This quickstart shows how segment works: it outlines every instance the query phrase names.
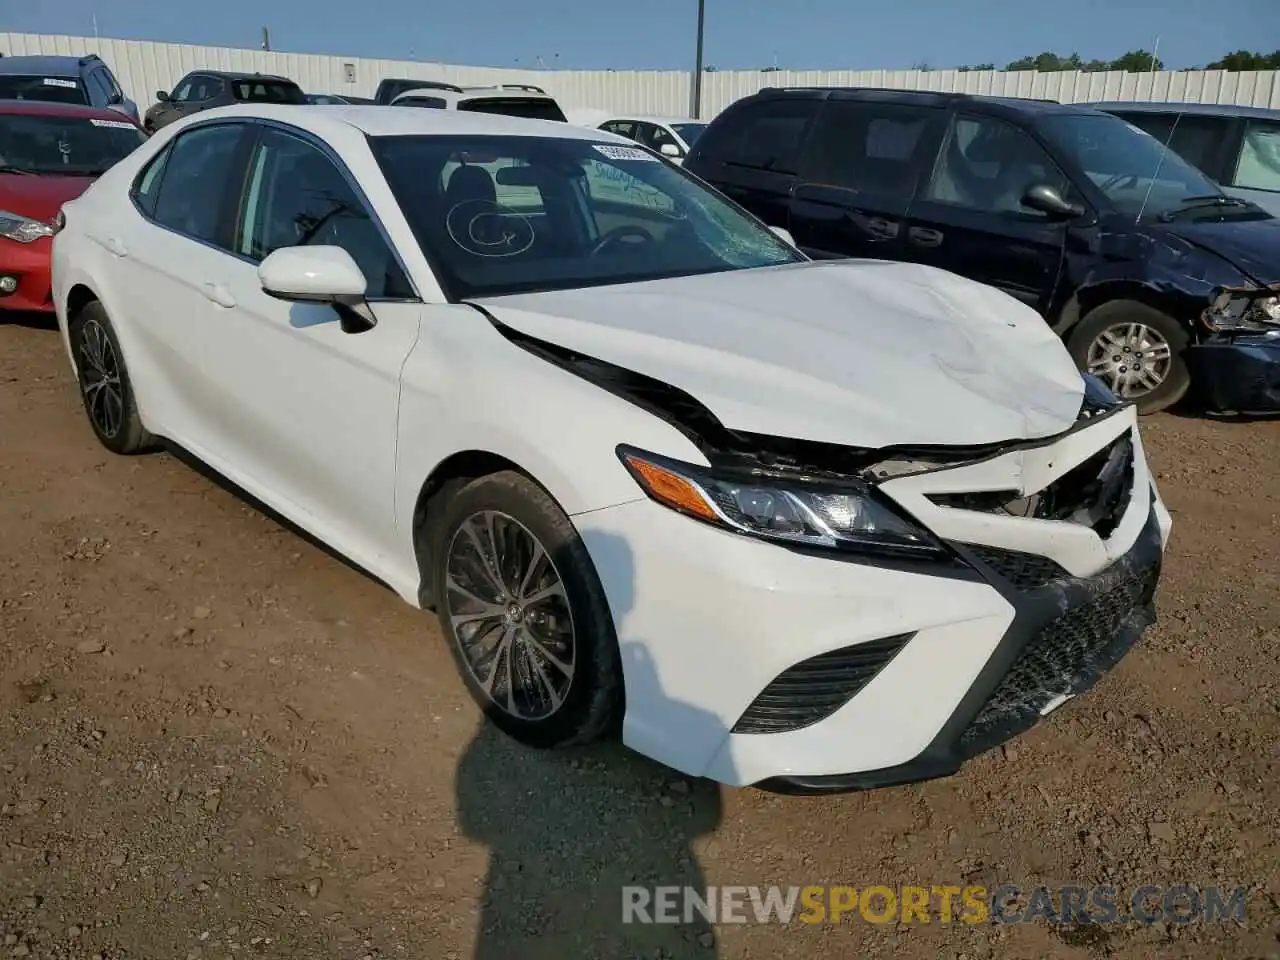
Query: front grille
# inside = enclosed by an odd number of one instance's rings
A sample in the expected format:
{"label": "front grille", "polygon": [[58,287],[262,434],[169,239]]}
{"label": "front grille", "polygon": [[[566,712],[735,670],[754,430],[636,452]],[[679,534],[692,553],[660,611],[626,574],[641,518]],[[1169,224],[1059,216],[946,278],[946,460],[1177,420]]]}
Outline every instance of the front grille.
{"label": "front grille", "polygon": [[1034,590],[1056,581],[1069,579],[1071,575],[1052,559],[1034,554],[981,545],[965,544],[967,548],[981,561],[1019,590]]}
{"label": "front grille", "polygon": [[1111,584],[1093,594],[1091,599],[1052,620],[1023,650],[979,713],[961,736],[960,745],[970,756],[1032,726],[1039,718],[1041,709],[1059,695],[1079,693],[1119,660],[1138,632],[1123,629],[1130,618],[1148,614],[1158,575],[1158,562],[1148,567],[1129,569],[1109,578]]}
{"label": "front grille", "polygon": [[930,494],[928,499],[940,506],[987,513],[1076,523],[1088,526],[1105,539],[1114,531],[1126,509],[1132,489],[1134,448],[1132,438],[1127,431],[1104,448],[1039,491],[1025,496],[1014,490],[967,493]]}
{"label": "front grille", "polygon": [[905,634],[851,646],[817,656],[794,665],[775,678],[755,699],[733,727],[732,733],[778,733],[800,729],[825,719],[845,704],[875,676],[905,645],[915,634]]}

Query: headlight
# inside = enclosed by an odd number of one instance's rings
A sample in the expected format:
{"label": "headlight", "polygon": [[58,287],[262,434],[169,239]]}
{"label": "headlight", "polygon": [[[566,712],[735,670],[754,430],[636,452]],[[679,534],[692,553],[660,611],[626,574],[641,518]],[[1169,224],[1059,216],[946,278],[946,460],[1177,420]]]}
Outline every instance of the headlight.
{"label": "headlight", "polygon": [[1280,288],[1274,286],[1255,288],[1223,288],[1202,315],[1202,322],[1210,330],[1217,333],[1250,333],[1265,332],[1280,328]]}
{"label": "headlight", "polygon": [[0,236],[22,243],[29,243],[41,237],[52,236],[54,231],[50,225],[41,221],[0,210]]}
{"label": "headlight", "polygon": [[731,477],[718,475],[710,470],[621,446],[618,454],[639,485],[655,501],[694,518],[736,532],[773,541],[822,548],[937,557],[948,552],[936,538],[880,500],[869,486],[855,481],[843,486],[813,484],[781,477]]}

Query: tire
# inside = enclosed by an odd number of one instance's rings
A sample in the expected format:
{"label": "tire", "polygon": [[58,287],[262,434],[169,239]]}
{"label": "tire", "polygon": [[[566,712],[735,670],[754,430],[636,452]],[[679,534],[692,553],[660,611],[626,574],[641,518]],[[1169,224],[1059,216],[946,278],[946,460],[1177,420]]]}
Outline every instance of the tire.
{"label": "tire", "polygon": [[69,323],[69,334],[82,402],[91,427],[101,444],[116,454],[131,455],[145,452],[155,447],[155,440],[142,424],[118,339],[105,310],[100,302],[94,301],[85,306]]}
{"label": "tire", "polygon": [[[1137,301],[1118,300],[1106,303],[1089,312],[1072,330],[1068,339],[1068,349],[1080,370],[1095,373],[1122,399],[1136,402],[1140,414],[1147,415],[1170,407],[1185,397],[1190,385],[1190,374],[1183,355],[1189,342],[1188,332],[1177,320],[1160,311]],[[1150,371],[1154,368],[1158,381],[1151,387],[1131,379],[1135,370],[1144,370]],[[1137,331],[1142,350],[1136,358],[1128,352],[1136,341],[1123,339],[1129,332]],[[1152,360],[1153,352],[1158,354],[1162,345],[1167,348],[1167,356]],[[1112,338],[1109,346],[1105,338]]]}
{"label": "tire", "polygon": [[[494,724],[524,745],[544,749],[583,744],[614,734],[620,723],[624,699],[621,663],[612,616],[589,553],[567,516],[547,493],[520,473],[504,471],[469,482],[448,500],[427,550],[439,624],[470,694]],[[499,557],[499,574],[479,562],[478,541]],[[528,564],[540,548],[545,559]],[[523,602],[542,593],[545,599]]]}

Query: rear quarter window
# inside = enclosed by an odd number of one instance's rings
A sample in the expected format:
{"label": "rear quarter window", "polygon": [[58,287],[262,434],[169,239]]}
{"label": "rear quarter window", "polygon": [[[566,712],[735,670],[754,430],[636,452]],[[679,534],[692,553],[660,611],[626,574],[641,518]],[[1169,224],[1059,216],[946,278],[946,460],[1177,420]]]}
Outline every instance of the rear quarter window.
{"label": "rear quarter window", "polygon": [[694,152],[699,162],[710,162],[783,173],[796,173],[801,147],[810,124],[817,111],[818,102],[811,100],[771,100],[742,106],[712,124],[700,138]]}
{"label": "rear quarter window", "polygon": [[510,97],[499,98],[488,97],[459,101],[457,110],[502,115],[531,119],[566,122],[566,118],[557,103],[553,100],[538,98]]}

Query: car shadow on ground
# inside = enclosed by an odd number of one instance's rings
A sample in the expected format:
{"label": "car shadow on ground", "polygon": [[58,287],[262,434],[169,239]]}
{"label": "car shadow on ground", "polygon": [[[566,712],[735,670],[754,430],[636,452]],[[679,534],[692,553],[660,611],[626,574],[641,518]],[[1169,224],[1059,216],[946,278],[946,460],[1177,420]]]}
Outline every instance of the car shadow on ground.
{"label": "car shadow on ground", "polygon": [[[457,814],[464,835],[488,847],[488,865],[477,928],[474,960],[566,960],[570,958],[713,958],[720,955],[712,927],[698,910],[686,916],[680,899],[671,904],[680,923],[660,923],[624,922],[626,902],[654,907],[655,887],[690,888],[705,896],[706,882],[693,850],[694,840],[715,831],[722,814],[719,786],[711,781],[685,778],[614,743],[567,751],[536,751],[517,744],[486,721],[459,761],[457,776]],[[644,644],[623,643],[621,651],[630,687],[659,684]],[[598,534],[592,548],[605,547],[615,562],[630,563],[631,551],[622,538]],[[615,623],[624,624],[632,602],[629,595],[610,597]],[[663,709],[693,718],[707,716],[698,707],[672,700]]]}
{"label": "car shadow on ground", "polygon": [[0,325],[8,325],[55,331],[59,328],[55,314],[32,311],[25,311],[0,309]]}

